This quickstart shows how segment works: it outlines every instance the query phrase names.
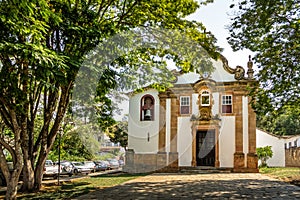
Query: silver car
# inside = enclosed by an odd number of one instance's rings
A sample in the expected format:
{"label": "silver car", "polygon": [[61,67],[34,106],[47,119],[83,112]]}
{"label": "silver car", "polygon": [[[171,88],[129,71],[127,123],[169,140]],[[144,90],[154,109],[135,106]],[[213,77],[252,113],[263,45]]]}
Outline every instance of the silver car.
{"label": "silver car", "polygon": [[110,168],[113,169],[118,169],[120,166],[118,160],[114,159],[107,159],[107,160],[110,164]]}
{"label": "silver car", "polygon": [[75,175],[82,174],[86,174],[87,176],[90,172],[91,174],[91,169],[82,162],[72,162],[73,166],[74,166],[74,170],[73,170]]}

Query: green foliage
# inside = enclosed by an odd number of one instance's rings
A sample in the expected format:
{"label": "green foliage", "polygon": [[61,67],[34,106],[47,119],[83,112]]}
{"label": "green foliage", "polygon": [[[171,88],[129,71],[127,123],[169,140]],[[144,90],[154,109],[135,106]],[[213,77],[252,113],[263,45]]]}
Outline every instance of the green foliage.
{"label": "green foliage", "polygon": [[116,143],[120,143],[120,145],[126,149],[128,144],[128,122],[126,121],[122,121],[112,126],[107,128],[106,133],[109,137],[111,142]]}
{"label": "green foliage", "polygon": [[[109,127],[115,122],[110,117],[113,104],[110,93],[117,85],[124,89],[137,88],[136,76],[146,83],[160,82],[168,87],[168,75],[161,79],[158,75],[168,71],[165,61],[157,61],[155,57],[163,59],[167,57],[175,62],[180,70],[187,72],[195,69],[199,66],[199,72],[209,58],[197,59],[199,54],[204,53],[197,48],[202,47],[208,55],[216,58],[220,49],[215,46],[216,41],[213,35],[205,32],[205,27],[200,23],[186,21],[185,17],[194,12],[199,6],[196,0],[160,0],[123,1],[113,0],[109,1],[87,0],[35,0],[31,1],[23,0],[1,0],[0,6],[0,113],[7,128],[11,130],[14,142],[8,143],[0,137],[1,143],[11,154],[19,169],[14,171],[20,173],[23,163],[25,172],[23,188],[28,191],[39,190],[41,186],[41,176],[35,177],[31,172],[42,172],[42,165],[51,149],[56,152],[57,146],[57,134],[73,94],[74,83],[88,52],[92,52],[99,44],[103,44],[115,35],[119,35],[123,32],[134,30],[139,31],[140,26],[142,35],[148,33],[142,40],[150,36],[148,42],[156,37],[155,32],[148,32],[152,30],[172,30],[165,33],[166,44],[160,40],[141,48],[129,49],[135,46],[136,40],[126,39],[129,48],[108,48],[113,46],[108,45],[101,49],[107,54],[98,54],[107,61],[105,55],[119,55],[108,62],[101,62],[94,69],[104,69],[104,73],[90,81],[96,81],[97,93],[88,93],[87,99],[91,101],[86,105],[81,102],[74,102],[75,105],[86,106],[89,110],[80,112],[87,122],[94,120],[92,108],[96,104],[99,108],[97,113],[104,127]],[[84,131],[70,136],[66,133],[62,138],[62,156],[84,154],[88,155],[95,145],[85,146],[78,142],[80,137],[88,144],[93,144],[92,138]],[[167,35],[174,30],[176,41],[184,42],[186,46],[190,46],[186,41],[193,41],[197,47],[190,51],[184,49],[184,44],[177,42],[171,49],[168,45],[172,44],[172,38]],[[66,148],[64,138],[69,136],[70,143]],[[186,36],[184,41],[179,39],[182,35]],[[122,79],[130,80],[121,83]],[[70,147],[78,147],[78,151]],[[93,67],[93,63],[87,66]],[[96,96],[96,102],[92,98]]]}
{"label": "green foliage", "polygon": [[262,89],[253,90],[252,95],[256,96],[255,108],[258,113],[265,114],[285,105],[299,105],[300,101],[299,85],[300,79],[299,73],[300,69],[300,59],[299,55],[300,49],[300,23],[299,19],[300,9],[300,0],[274,0],[270,1],[260,0],[240,0],[231,6],[235,11],[229,30],[231,34],[228,41],[234,50],[239,50],[246,48],[256,53],[254,60],[260,69],[257,76]]}
{"label": "green foliage", "polygon": [[[95,143],[91,135],[92,134],[82,134],[82,131],[87,131],[84,128],[78,129],[73,130],[69,128],[67,128],[62,135],[60,140],[60,144],[61,160],[81,161],[86,160],[92,160],[95,156],[96,151],[97,151],[99,146],[97,144],[99,143],[93,144]],[[49,154],[48,159],[50,159],[56,161],[58,160],[59,136],[58,136],[57,140],[55,140],[52,150]],[[92,140],[91,142],[89,141]]]}
{"label": "green foliage", "polygon": [[103,160],[112,159],[116,157],[116,155],[112,153],[104,153],[106,154],[96,156],[95,159],[98,160]]}
{"label": "green foliage", "polygon": [[261,160],[261,163],[260,167],[267,167],[267,161],[270,157],[271,159],[273,155],[272,147],[270,146],[266,146],[264,147],[260,147],[256,149],[257,155],[259,160]]}
{"label": "green foliage", "polygon": [[273,112],[271,112],[266,115],[257,115],[257,127],[258,127],[264,130],[277,135],[299,135],[300,133],[300,108],[297,104],[297,106],[285,106]]}
{"label": "green foliage", "polygon": [[11,154],[7,152],[6,157],[6,161],[8,162],[12,162],[13,160]]}

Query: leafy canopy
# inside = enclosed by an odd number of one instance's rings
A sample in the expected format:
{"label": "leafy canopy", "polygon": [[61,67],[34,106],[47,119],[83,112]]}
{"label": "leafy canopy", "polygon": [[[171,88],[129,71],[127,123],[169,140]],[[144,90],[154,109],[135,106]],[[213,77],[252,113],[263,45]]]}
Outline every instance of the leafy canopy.
{"label": "leafy canopy", "polygon": [[269,113],[266,115],[257,115],[257,127],[258,127],[264,130],[277,135],[300,135],[300,107],[298,106],[284,106],[282,109]]}
{"label": "leafy canopy", "polygon": [[300,0],[274,0],[270,1],[262,0],[237,0],[231,6],[235,11],[232,23],[229,28],[230,34],[228,41],[234,50],[240,50],[246,48],[256,53],[254,60],[260,70],[257,75],[260,82],[261,89],[253,90],[252,94],[257,96],[256,111],[264,114],[277,108],[287,105],[299,105],[300,101],[300,59],[299,55],[300,49],[300,22],[299,18],[300,14]]}

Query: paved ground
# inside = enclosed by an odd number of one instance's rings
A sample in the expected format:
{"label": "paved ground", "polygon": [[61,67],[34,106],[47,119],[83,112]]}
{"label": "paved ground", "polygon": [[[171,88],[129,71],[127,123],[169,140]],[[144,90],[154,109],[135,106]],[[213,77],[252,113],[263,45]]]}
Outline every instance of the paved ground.
{"label": "paved ground", "polygon": [[192,200],[197,199],[285,199],[300,199],[300,187],[296,186],[268,177],[268,176],[256,173],[241,174],[235,173],[227,173],[225,174],[219,173],[217,174],[195,174],[191,175],[183,174],[155,174],[129,181],[121,185],[100,190],[81,196],[75,199],[81,199],[88,200],[92,199],[111,200],[130,200],[149,199],[153,200],[157,199],[161,200],[186,199]]}

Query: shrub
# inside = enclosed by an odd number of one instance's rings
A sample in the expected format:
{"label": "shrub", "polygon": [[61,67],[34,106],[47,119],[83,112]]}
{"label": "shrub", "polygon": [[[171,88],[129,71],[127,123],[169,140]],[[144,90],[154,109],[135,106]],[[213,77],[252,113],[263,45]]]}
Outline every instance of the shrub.
{"label": "shrub", "polygon": [[260,147],[256,149],[257,153],[258,159],[261,160],[261,164],[260,167],[267,167],[267,160],[273,156],[273,154],[272,147],[270,146],[266,146],[264,147]]}

